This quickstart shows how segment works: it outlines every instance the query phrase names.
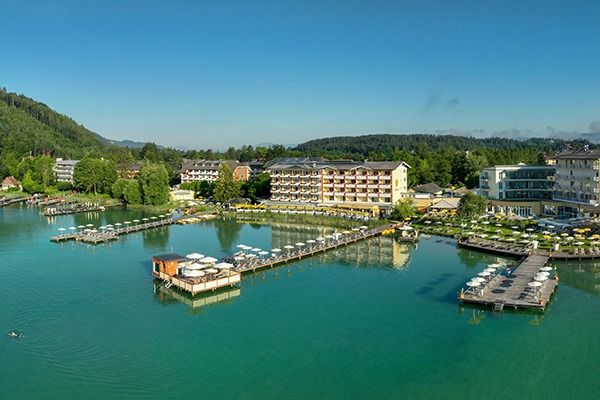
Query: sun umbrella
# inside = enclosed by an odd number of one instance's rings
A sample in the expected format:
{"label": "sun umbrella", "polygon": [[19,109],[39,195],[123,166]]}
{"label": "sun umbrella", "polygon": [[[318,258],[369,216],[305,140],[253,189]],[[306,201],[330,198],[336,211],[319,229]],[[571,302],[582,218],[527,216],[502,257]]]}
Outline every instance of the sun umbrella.
{"label": "sun umbrella", "polygon": [[487,268],[482,271],[484,272],[489,272],[491,274],[496,272],[497,271],[493,268]]}
{"label": "sun umbrella", "polygon": [[497,235],[492,235],[494,236],[490,236],[490,239],[497,239],[501,238]]}
{"label": "sun umbrella", "polygon": [[202,269],[206,268],[206,265],[198,263],[192,263],[192,264],[186,267],[186,269],[192,270],[197,269],[195,270]]}
{"label": "sun umbrella", "polygon": [[533,228],[527,228],[526,231],[531,232],[535,231],[534,230]]}
{"label": "sun umbrella", "polygon": [[191,253],[186,256],[186,258],[194,260],[196,260],[204,258],[204,255],[197,253]]}
{"label": "sun umbrella", "polygon": [[262,250],[261,249],[256,247],[254,248],[249,249],[254,252],[258,252]]}
{"label": "sun umbrella", "polygon": [[294,249],[294,246],[289,245],[285,245],[287,246],[284,246],[284,248],[290,250],[290,249]]}
{"label": "sun umbrella", "polygon": [[325,238],[323,237],[318,237],[320,238],[316,238],[315,240],[320,242],[325,241]]}
{"label": "sun umbrella", "polygon": [[495,224],[496,227],[502,227],[502,224]]}
{"label": "sun umbrella", "polygon": [[255,254],[250,254],[246,255],[246,258],[255,258],[258,256]]}
{"label": "sun umbrella", "polygon": [[74,226],[67,228],[70,230],[75,230],[78,228]]}
{"label": "sun umbrella", "polygon": [[296,246],[300,247],[305,246],[305,243],[301,242],[297,242],[299,243],[295,243],[295,247]]}
{"label": "sun umbrella", "polygon": [[245,244],[244,244],[240,244],[235,247],[240,248],[244,249],[246,246]]}
{"label": "sun umbrella", "polygon": [[537,274],[534,278],[534,280],[538,282],[541,282],[545,281],[549,279],[548,276],[537,276]]}
{"label": "sun umbrella", "polygon": [[222,262],[215,265],[216,268],[223,269],[229,269],[233,268],[233,264],[229,263]]}
{"label": "sun umbrella", "polygon": [[129,221],[124,221],[124,224],[131,224],[131,222]]}
{"label": "sun umbrella", "polygon": [[205,269],[205,272],[210,273],[217,273],[218,271],[218,269],[212,268],[209,268]]}
{"label": "sun umbrella", "polygon": [[216,263],[218,260],[216,258],[212,257],[206,257],[202,259],[202,262],[207,263]]}
{"label": "sun umbrella", "polygon": [[516,241],[516,239],[514,238],[507,238],[506,241],[511,241],[509,242]]}
{"label": "sun umbrella", "polygon": [[86,227],[92,227],[95,225],[91,224],[87,224]]}
{"label": "sun umbrella", "polygon": [[482,283],[486,281],[484,278],[479,277],[475,277],[470,280],[473,282],[478,282]]}
{"label": "sun umbrella", "polygon": [[185,271],[184,269],[184,276],[189,277],[201,277],[205,275],[205,272],[204,272],[200,270],[190,270],[186,269]]}
{"label": "sun umbrella", "polygon": [[433,222],[429,220],[427,220],[423,223],[427,224],[431,224]]}
{"label": "sun umbrella", "polygon": [[244,261],[245,259],[245,257],[240,255],[237,256],[236,257],[235,255],[234,260],[239,261]]}
{"label": "sun umbrella", "polygon": [[66,228],[61,228],[63,227],[59,228],[58,227],[58,231],[66,231]]}
{"label": "sun umbrella", "polygon": [[281,251],[281,249],[277,248],[275,248],[271,250],[271,252],[276,253],[282,252]]}
{"label": "sun umbrella", "polygon": [[157,217],[161,218],[164,218],[166,216],[162,214]]}
{"label": "sun umbrella", "polygon": [[485,277],[490,275],[490,272],[483,271],[477,274],[480,275],[478,276]]}
{"label": "sun umbrella", "polygon": [[316,242],[315,240],[310,239],[305,242],[311,244],[312,244]]}
{"label": "sun umbrella", "polygon": [[472,287],[477,287],[481,285],[481,283],[477,281],[470,281],[466,283],[467,286]]}
{"label": "sun umbrella", "polygon": [[532,281],[534,282],[529,282],[528,285],[530,287],[538,287],[542,286],[542,282],[536,281]]}
{"label": "sun umbrella", "polygon": [[138,219],[134,219],[133,221],[134,223],[138,223],[141,221]]}
{"label": "sun umbrella", "polygon": [[118,223],[113,224],[116,226],[120,226],[123,224],[116,222]]}
{"label": "sun umbrella", "polygon": [[540,268],[540,271],[546,271],[546,272],[554,270],[552,269],[554,268],[547,266]]}
{"label": "sun umbrella", "polygon": [[150,217],[151,220],[155,220],[158,218],[155,216]]}

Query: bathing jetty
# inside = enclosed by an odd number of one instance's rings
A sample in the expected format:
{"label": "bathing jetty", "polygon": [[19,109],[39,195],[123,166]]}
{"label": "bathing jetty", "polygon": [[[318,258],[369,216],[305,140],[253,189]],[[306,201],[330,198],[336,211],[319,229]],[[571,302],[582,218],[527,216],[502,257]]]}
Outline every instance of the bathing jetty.
{"label": "bathing jetty", "polygon": [[47,207],[41,212],[45,216],[56,216],[72,214],[79,213],[94,212],[99,211],[104,211],[106,207],[97,203],[83,202],[85,203],[77,202],[67,202],[56,206]]}
{"label": "bathing jetty", "polygon": [[499,312],[505,308],[520,309],[539,309],[543,310],[549,301],[558,284],[558,276],[550,277],[551,268],[545,266],[549,260],[548,256],[540,255],[530,255],[523,259],[513,272],[506,275],[485,270],[476,278],[467,283],[468,288],[461,291],[458,297],[460,302],[488,306]]}
{"label": "bathing jetty", "polygon": [[537,255],[546,256],[551,260],[585,260],[600,259],[600,248],[587,249],[579,248],[572,249],[550,250],[528,247],[523,247],[518,245],[477,238],[471,238],[464,240],[458,240],[457,246],[496,254],[505,256],[518,257],[519,258],[530,255]]}
{"label": "bathing jetty", "polygon": [[21,203],[26,201],[30,198],[28,197],[17,197],[8,199],[4,197],[0,199],[0,207],[4,207],[13,204]]}
{"label": "bathing jetty", "polygon": [[344,234],[339,234],[335,235],[329,240],[315,241],[315,244],[304,243],[292,250],[273,253],[267,258],[248,258],[233,256],[224,258],[223,261],[232,263],[235,269],[241,273],[255,272],[256,271],[299,260],[355,243],[364,240],[384,234],[390,233],[401,225],[399,224],[388,224],[383,226],[367,229],[367,227],[361,227],[362,229]]}
{"label": "bathing jetty", "polygon": [[165,226],[169,226],[175,222],[174,218],[169,216],[163,219],[151,220],[148,222],[132,223],[114,228],[97,230],[93,229],[84,229],[77,232],[60,234],[51,237],[50,240],[54,242],[61,242],[73,240],[85,243],[94,244],[105,243],[117,239],[121,235],[138,232]]}
{"label": "bathing jetty", "polygon": [[66,199],[62,196],[52,196],[48,197],[40,196],[33,196],[29,198],[28,197],[27,204],[30,205],[43,207],[44,206],[48,206],[56,204],[63,203]]}

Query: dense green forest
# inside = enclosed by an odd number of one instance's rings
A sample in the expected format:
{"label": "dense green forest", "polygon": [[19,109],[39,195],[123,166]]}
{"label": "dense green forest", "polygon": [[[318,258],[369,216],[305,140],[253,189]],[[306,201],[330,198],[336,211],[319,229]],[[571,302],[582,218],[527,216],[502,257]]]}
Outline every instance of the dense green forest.
{"label": "dense green forest", "polygon": [[115,163],[118,172],[123,171],[136,160],[143,160],[164,165],[168,173],[170,183],[177,183],[177,173],[183,159],[236,159],[240,161],[260,160],[265,161],[284,156],[306,156],[336,159],[406,161],[411,167],[409,174],[409,186],[433,181],[443,186],[450,184],[464,184],[470,188],[477,184],[478,171],[483,167],[496,164],[512,164],[517,163],[538,164],[543,162],[545,157],[569,148],[578,149],[586,145],[595,148],[591,143],[581,140],[568,142],[563,140],[542,138],[519,140],[500,138],[477,138],[460,136],[415,134],[403,135],[384,134],[346,137],[333,137],[314,140],[289,148],[279,145],[254,147],[247,145],[237,148],[231,147],[225,151],[203,150],[183,151],[171,148],[161,148],[150,142],[140,148],[129,148],[112,145],[105,139],[66,116],[58,113],[46,105],[23,96],[0,89],[0,176],[13,175],[22,180],[29,171],[28,177],[36,184],[47,185],[42,179],[45,162],[33,162],[43,156],[81,159],[85,157],[99,158],[103,157]]}

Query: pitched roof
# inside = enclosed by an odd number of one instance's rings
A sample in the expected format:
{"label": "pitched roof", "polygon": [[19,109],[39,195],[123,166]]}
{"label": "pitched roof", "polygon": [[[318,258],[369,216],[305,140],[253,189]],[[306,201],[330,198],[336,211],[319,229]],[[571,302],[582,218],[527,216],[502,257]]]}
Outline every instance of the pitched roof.
{"label": "pitched roof", "polygon": [[456,209],[460,200],[460,198],[445,198],[443,199],[442,199],[438,202],[430,207],[430,208],[435,209]]}
{"label": "pitched roof", "polygon": [[415,192],[424,193],[433,193],[433,194],[437,193],[442,192],[443,189],[440,186],[433,182],[429,183],[415,186],[413,189]]}
{"label": "pitched roof", "polygon": [[20,184],[20,183],[17,179],[12,176],[7,176],[7,177],[3,179],[2,184],[4,186],[8,186],[10,185],[15,186],[19,186]]}

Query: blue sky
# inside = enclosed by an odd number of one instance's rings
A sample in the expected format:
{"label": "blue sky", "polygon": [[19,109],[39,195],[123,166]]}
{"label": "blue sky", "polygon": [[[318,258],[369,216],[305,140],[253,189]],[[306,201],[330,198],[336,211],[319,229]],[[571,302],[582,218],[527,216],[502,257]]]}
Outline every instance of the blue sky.
{"label": "blue sky", "polygon": [[190,148],[219,148],[266,142],[290,144],[324,136],[375,133],[421,133],[454,132],[484,136],[558,136],[600,129],[600,2],[512,1],[232,1],[39,1],[3,0],[0,24],[2,59],[0,66],[0,85],[44,102],[108,138],[139,140]]}

